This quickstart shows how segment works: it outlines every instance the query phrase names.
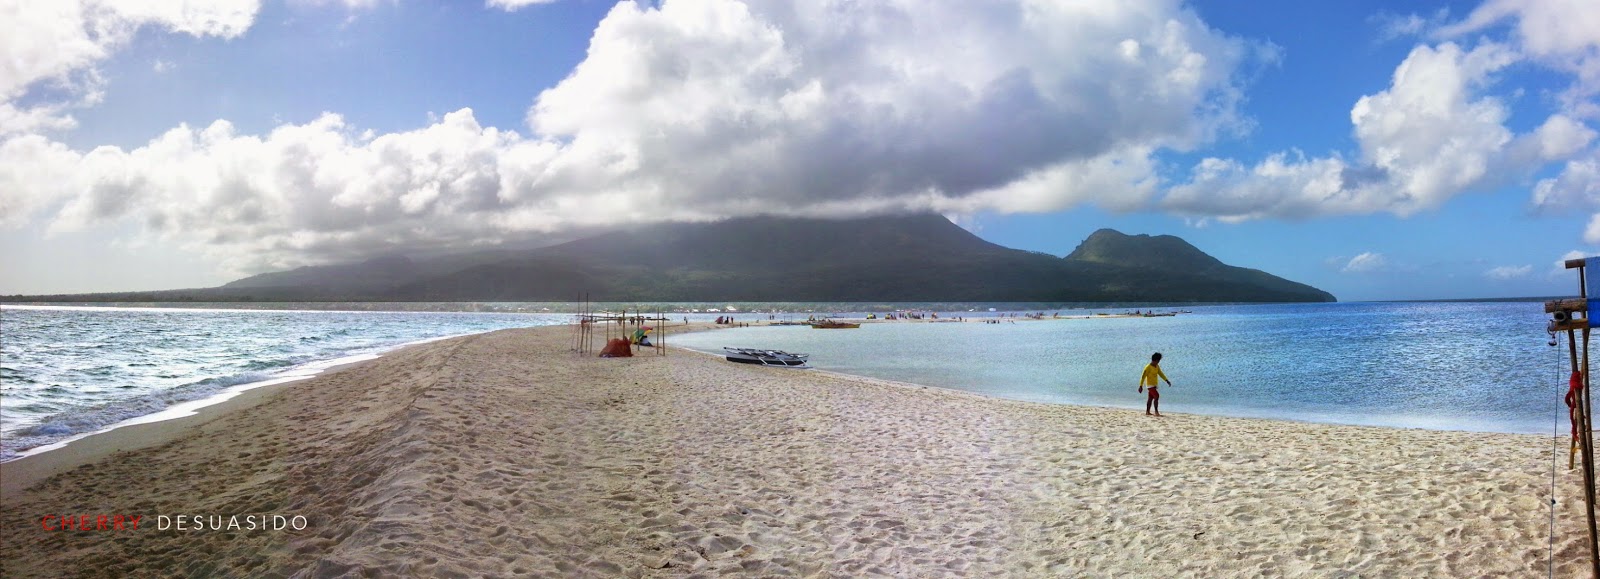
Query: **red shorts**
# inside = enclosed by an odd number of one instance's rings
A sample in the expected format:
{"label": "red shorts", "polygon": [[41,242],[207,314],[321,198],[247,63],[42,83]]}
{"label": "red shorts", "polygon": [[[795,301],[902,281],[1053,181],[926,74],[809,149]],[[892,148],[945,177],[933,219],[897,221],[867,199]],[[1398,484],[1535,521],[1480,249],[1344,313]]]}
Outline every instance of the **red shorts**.
{"label": "red shorts", "polygon": [[1148,397],[1151,400],[1159,400],[1159,395],[1158,391],[1156,387],[1147,387]]}

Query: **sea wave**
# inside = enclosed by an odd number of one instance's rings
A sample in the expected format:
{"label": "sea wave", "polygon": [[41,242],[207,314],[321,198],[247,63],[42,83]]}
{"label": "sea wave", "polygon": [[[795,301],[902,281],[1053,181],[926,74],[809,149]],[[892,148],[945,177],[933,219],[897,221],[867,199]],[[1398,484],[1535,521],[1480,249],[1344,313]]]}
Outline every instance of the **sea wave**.
{"label": "sea wave", "polygon": [[106,403],[72,408],[52,414],[33,425],[19,429],[0,442],[0,462],[14,459],[24,450],[53,443],[75,435],[96,431],[125,420],[158,412],[177,404],[208,397],[230,387],[268,380],[274,376],[258,370],[235,374],[213,377],[171,388]]}
{"label": "sea wave", "polygon": [[279,368],[289,367],[295,365],[296,361],[288,359],[267,359],[265,360],[254,360],[247,363],[244,366],[247,371],[264,371]]}
{"label": "sea wave", "polygon": [[123,423],[163,420],[177,408],[192,409],[225,399],[231,391],[282,380],[307,377],[337,365],[363,360],[415,341],[509,328],[565,323],[570,316],[491,313],[461,313],[196,310],[49,307],[17,308],[5,305],[6,341],[0,352],[0,384],[6,403],[0,414],[0,461],[18,458]]}

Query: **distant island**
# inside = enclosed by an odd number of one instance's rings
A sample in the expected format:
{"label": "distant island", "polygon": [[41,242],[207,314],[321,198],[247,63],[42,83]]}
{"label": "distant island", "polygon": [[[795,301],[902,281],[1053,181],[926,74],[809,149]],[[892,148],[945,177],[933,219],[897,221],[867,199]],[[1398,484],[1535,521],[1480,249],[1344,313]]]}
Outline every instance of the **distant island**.
{"label": "distant island", "polygon": [[937,214],[835,220],[765,216],[702,223],[669,223],[638,227],[531,250],[486,250],[434,257],[387,256],[356,263],[306,267],[248,277],[215,288],[41,296],[4,296],[5,302],[97,301],[573,301],[584,296],[597,301],[1030,302],[1331,302],[1337,299],[1328,292],[1253,269],[1227,265],[1176,236],[1127,235],[1107,228],[1094,232],[1066,257],[1008,248],[985,241]]}

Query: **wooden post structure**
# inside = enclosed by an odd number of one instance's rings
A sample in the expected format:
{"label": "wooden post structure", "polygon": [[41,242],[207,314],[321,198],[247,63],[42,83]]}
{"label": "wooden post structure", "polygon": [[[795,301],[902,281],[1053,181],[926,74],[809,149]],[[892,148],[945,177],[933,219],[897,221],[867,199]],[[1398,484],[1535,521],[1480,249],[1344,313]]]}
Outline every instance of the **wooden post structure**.
{"label": "wooden post structure", "polygon": [[576,304],[577,314],[576,312],[577,327],[574,340],[573,351],[581,355],[593,352],[593,327],[596,321],[594,314],[590,311],[587,294],[579,295]]}
{"label": "wooden post structure", "polygon": [[[1552,333],[1563,331],[1567,333],[1571,371],[1580,373],[1582,386],[1574,405],[1573,419],[1578,430],[1578,449],[1583,459],[1582,468],[1592,576],[1600,579],[1600,534],[1597,535],[1595,505],[1596,493],[1592,417],[1592,404],[1589,353],[1590,332],[1586,277],[1586,259],[1572,259],[1565,262],[1565,268],[1579,270],[1580,297],[1576,299],[1554,300],[1545,303],[1545,312],[1553,315],[1547,330]],[[1580,356],[1577,339],[1580,329],[1583,345]]]}
{"label": "wooden post structure", "polygon": [[593,344],[594,330],[596,319],[591,308],[589,296],[587,292],[581,296],[580,319],[580,341],[579,350],[580,354],[588,354],[593,352],[594,348]]}

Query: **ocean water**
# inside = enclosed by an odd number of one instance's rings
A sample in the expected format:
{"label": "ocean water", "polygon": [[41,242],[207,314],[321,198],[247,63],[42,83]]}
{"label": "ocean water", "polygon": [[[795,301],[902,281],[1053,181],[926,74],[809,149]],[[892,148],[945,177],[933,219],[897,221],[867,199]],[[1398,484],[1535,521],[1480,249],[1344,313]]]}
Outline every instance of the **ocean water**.
{"label": "ocean water", "polygon": [[[672,344],[720,354],[723,346],[764,348],[809,353],[812,365],[820,369],[962,390],[1020,400],[1142,409],[1145,396],[1137,392],[1138,375],[1154,351],[1164,353],[1163,368],[1175,386],[1162,388],[1163,411],[1337,423],[1460,430],[1547,433],[1559,414],[1566,381],[1565,343],[1552,348],[1540,303],[1357,303],[1188,307],[1193,313],[1173,317],[1023,320],[1002,324],[956,323],[866,324],[855,330],[816,330],[805,326],[753,327],[671,337]],[[1119,310],[1061,311],[1064,316]]]}
{"label": "ocean water", "polygon": [[[866,324],[855,330],[814,330],[806,326],[754,327],[669,336],[668,343],[718,353],[723,345],[809,352],[816,368],[1032,401],[1140,408],[1144,397],[1135,391],[1138,374],[1154,350],[1165,353],[1164,367],[1176,386],[1162,389],[1165,411],[1406,427],[1539,433],[1551,431],[1565,386],[1565,346],[1549,347],[1542,309],[1538,303],[1357,303],[1250,306],[1186,306],[1192,313],[1174,317],[1052,320],[981,323]],[[340,362],[365,359],[407,343],[506,328],[569,323],[562,304],[549,304],[550,313],[475,313],[0,306],[0,460],[120,423],[157,418],[246,387],[309,375]],[[736,305],[738,321],[804,320],[808,312],[859,317],[867,311],[885,312],[896,304],[696,304],[700,312],[669,315],[707,322]],[[904,309],[942,309],[941,317],[994,318],[1017,306],[991,304],[950,312],[961,304],[915,304]],[[545,311],[538,304],[498,304],[499,311]],[[1101,308],[1059,311],[1064,315],[1122,312],[1126,307]],[[618,304],[596,304],[596,309],[618,309]]]}
{"label": "ocean water", "polygon": [[571,315],[486,313],[294,311],[0,306],[0,460],[10,460],[22,452],[124,422],[254,385],[310,375],[336,363],[366,359],[407,343],[507,328],[569,323]]}

